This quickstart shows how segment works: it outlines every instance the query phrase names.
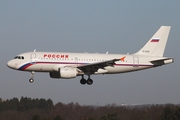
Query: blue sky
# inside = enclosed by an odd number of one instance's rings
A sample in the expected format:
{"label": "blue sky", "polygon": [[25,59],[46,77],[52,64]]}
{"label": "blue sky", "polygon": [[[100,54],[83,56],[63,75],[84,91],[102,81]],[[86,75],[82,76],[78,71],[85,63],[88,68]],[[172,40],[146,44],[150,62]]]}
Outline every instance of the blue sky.
{"label": "blue sky", "polygon": [[[179,39],[180,21],[179,7],[180,1],[176,0],[172,1],[164,0],[155,1],[131,0],[91,0],[87,1],[81,0],[55,0],[51,1],[47,0],[12,0],[1,0],[0,3],[0,54],[1,58],[0,67],[0,98],[5,99],[9,99],[15,97],[20,98],[21,96],[25,96],[33,98],[39,98],[52,99],[55,103],[60,102],[64,103],[77,102],[82,105],[102,105],[115,103],[119,105],[122,103],[129,104],[149,104],[180,103],[180,79],[179,71],[180,71]],[[80,77],[69,80],[58,79],[58,80],[50,78],[48,73],[35,73],[35,81],[32,85],[27,81],[30,77],[30,73],[11,70],[6,65],[7,61],[11,59],[16,55],[24,52],[33,51],[35,48],[38,51],[85,52],[95,53],[93,52],[105,53],[107,50],[110,53],[133,53],[139,50],[159,28],[161,25],[167,25],[172,26],[164,56],[174,57],[176,61],[172,64],[139,72],[114,75],[107,75],[91,76],[94,80],[94,84],[90,86],[83,86],[79,84]]]}

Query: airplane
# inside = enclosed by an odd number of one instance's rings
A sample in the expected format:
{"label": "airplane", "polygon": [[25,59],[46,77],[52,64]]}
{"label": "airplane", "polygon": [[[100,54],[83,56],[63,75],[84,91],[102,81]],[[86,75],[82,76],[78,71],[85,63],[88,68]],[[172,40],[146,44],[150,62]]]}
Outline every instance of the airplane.
{"label": "airplane", "polygon": [[[17,55],[15,58],[7,62],[7,65],[9,68],[21,71],[27,71],[31,73],[31,77],[29,80],[30,84],[34,82],[34,72],[48,72],[51,78],[58,78],[67,79],[76,78],[77,76],[81,76],[80,83],[83,85],[87,84],[88,85],[92,85],[93,81],[90,76],[94,74],[114,74],[130,72],[152,68],[172,63],[174,62],[174,59],[169,57],[163,57],[164,52],[168,38],[171,26],[161,26],[159,29],[148,41],[138,52],[131,54],[109,54],[108,52],[104,54],[96,53],[79,53],[57,52],[38,52],[35,50],[31,52],[28,52]],[[87,75],[88,77],[86,80],[83,75]]]}

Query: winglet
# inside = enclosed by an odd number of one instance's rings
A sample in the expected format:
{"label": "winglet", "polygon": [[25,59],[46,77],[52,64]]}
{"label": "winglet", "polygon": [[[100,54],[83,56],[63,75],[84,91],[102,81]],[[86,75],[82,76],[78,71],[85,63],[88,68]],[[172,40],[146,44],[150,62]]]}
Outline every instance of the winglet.
{"label": "winglet", "polygon": [[125,58],[126,56],[123,57],[119,59],[124,62],[125,60]]}

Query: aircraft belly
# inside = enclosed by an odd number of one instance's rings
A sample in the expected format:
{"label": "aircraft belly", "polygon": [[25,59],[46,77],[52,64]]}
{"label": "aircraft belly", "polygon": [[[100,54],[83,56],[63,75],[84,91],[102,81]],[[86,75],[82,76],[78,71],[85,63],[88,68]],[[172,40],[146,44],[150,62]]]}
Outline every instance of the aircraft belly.
{"label": "aircraft belly", "polygon": [[132,70],[132,66],[124,67],[126,66],[122,66],[118,67],[109,67],[105,68],[107,69],[109,74],[116,73],[118,73],[130,71]]}
{"label": "aircraft belly", "polygon": [[105,69],[109,71],[108,72],[107,74],[111,74],[120,73],[130,72],[140,70],[149,68],[150,67],[140,66],[136,67],[130,66],[118,66],[116,67],[108,67]]}

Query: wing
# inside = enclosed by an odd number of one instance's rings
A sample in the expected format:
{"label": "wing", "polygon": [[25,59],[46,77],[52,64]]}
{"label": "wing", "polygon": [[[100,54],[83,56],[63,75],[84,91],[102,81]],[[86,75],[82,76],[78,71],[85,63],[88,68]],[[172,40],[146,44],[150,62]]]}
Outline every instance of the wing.
{"label": "wing", "polygon": [[104,69],[104,67],[110,66],[114,67],[112,66],[117,63],[114,62],[121,60],[123,58],[119,59],[114,59],[106,61],[101,62],[97,62],[83,65],[76,67],[79,69],[83,72],[86,73],[92,74],[96,72],[97,72],[97,70],[101,68],[102,69]]}

